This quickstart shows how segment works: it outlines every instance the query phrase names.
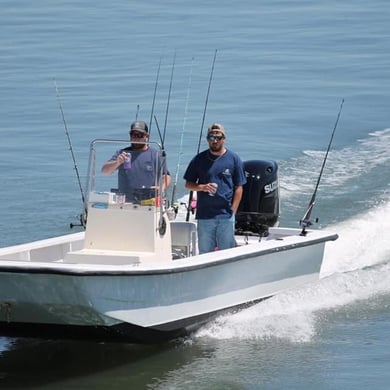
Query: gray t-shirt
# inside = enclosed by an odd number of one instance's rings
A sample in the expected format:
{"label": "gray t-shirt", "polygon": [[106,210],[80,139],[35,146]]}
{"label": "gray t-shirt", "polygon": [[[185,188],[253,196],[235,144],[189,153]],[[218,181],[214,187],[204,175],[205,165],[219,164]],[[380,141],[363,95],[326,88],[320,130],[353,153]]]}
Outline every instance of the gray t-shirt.
{"label": "gray t-shirt", "polygon": [[149,188],[158,184],[158,173],[162,173],[161,171],[163,164],[165,165],[162,157],[158,150],[150,147],[144,151],[134,151],[130,147],[118,150],[112,157],[110,161],[116,160],[119,154],[124,151],[131,154],[131,168],[127,169],[123,168],[123,164],[118,167],[118,192],[126,194],[126,201],[130,202],[134,202],[134,190],[142,188]]}

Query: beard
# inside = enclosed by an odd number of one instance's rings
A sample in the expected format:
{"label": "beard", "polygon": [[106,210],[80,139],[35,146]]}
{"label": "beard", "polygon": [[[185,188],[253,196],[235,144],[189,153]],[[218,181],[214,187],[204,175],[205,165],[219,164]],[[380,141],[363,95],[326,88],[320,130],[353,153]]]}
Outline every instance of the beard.
{"label": "beard", "polygon": [[217,144],[213,144],[209,145],[209,147],[212,152],[216,152],[217,153],[222,151],[223,149],[223,143],[215,143]]}
{"label": "beard", "polygon": [[141,143],[132,143],[131,146],[132,150],[140,150],[144,148],[145,146],[145,144]]}

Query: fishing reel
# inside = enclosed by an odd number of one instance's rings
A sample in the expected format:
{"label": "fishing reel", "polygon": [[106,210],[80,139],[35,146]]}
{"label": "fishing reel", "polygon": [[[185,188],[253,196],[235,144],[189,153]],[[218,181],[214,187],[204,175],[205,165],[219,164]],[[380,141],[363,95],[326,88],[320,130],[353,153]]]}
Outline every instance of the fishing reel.
{"label": "fishing reel", "polygon": [[[303,219],[299,221],[299,226],[302,227],[302,230],[300,234],[301,236],[305,236],[307,232],[306,233],[306,228],[307,228],[313,225],[313,222],[309,219]],[[318,223],[319,222],[319,218],[317,216],[314,221],[314,223]]]}

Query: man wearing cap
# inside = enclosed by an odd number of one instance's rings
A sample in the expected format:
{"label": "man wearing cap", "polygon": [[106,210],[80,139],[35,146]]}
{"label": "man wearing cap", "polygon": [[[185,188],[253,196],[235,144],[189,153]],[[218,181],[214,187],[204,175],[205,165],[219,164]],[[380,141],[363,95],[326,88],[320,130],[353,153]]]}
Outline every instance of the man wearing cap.
{"label": "man wearing cap", "polygon": [[242,196],[243,186],[246,182],[243,164],[239,156],[224,146],[226,135],[224,127],[218,123],[214,123],[208,128],[207,139],[209,148],[196,155],[190,162],[184,175],[186,189],[197,192],[197,203],[196,216],[197,222],[199,254],[210,252],[216,248],[220,250],[235,247],[234,233],[235,217]]}
{"label": "man wearing cap", "polygon": [[[126,201],[131,203],[134,199],[134,190],[141,188],[150,188],[156,186],[156,178],[161,168],[164,173],[162,177],[162,190],[164,191],[171,183],[171,178],[159,151],[153,148],[148,145],[149,135],[147,124],[143,121],[136,121],[131,124],[130,131],[130,136],[131,146],[119,150],[102,166],[102,174],[110,174],[118,169],[118,191],[126,195]],[[129,165],[124,164],[126,160],[129,161]]]}

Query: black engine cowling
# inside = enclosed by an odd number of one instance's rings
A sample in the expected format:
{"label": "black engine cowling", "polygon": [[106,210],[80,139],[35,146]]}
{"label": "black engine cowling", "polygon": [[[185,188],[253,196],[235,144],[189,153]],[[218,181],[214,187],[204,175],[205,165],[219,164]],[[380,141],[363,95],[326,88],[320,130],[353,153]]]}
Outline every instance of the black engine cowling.
{"label": "black engine cowling", "polygon": [[274,161],[252,160],[243,162],[247,181],[243,188],[243,195],[236,216],[235,233],[239,235],[253,235],[268,236],[268,228],[277,225],[279,218],[279,195],[278,172],[278,164]]}

